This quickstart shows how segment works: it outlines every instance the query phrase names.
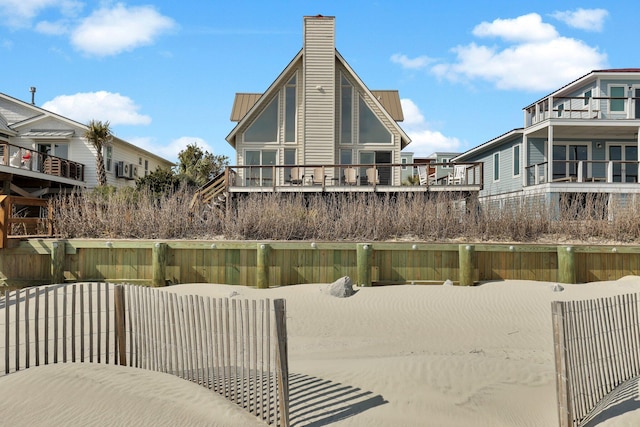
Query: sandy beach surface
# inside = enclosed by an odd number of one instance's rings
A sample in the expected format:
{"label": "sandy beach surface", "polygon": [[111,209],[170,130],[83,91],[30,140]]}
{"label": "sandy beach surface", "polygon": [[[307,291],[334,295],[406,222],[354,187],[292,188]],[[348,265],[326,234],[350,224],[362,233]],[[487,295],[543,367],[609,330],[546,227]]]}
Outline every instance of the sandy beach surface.
{"label": "sandy beach surface", "polygon": [[[351,298],[335,298],[328,293],[328,284],[301,285],[261,290],[237,286],[202,284],[171,286],[163,291],[242,299],[286,298],[291,398],[291,425],[334,426],[510,426],[558,426],[551,312],[552,300],[577,300],[640,292],[640,277],[626,277],[617,281],[562,286],[564,291],[554,292],[555,283],[528,281],[491,282],[472,287],[417,285],[359,288]],[[265,425],[252,415],[209,390],[173,376],[134,368],[89,364],[60,364],[37,367],[0,377],[0,425],[21,426],[240,426]],[[640,400],[637,381],[590,426],[640,426]]]}

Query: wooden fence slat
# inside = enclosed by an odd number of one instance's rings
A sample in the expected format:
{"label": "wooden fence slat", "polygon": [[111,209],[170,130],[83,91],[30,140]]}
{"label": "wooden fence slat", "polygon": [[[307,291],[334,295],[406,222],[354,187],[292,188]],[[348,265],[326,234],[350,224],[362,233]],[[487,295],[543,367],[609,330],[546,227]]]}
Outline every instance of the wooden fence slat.
{"label": "wooden fence slat", "polygon": [[[110,285],[107,283],[104,288],[104,293],[105,315],[104,321],[105,323],[105,338],[104,343],[105,353],[105,363],[109,364],[110,330],[110,320],[111,316],[110,309]],[[118,353],[115,349],[114,345],[114,363],[117,364],[118,362],[117,358]],[[114,321],[114,335],[116,334],[115,325]],[[126,351],[125,354],[126,357]]]}
{"label": "wooden fence slat", "polygon": [[28,369],[30,366],[30,309],[31,289],[26,287],[25,298],[25,369]]}
{"label": "wooden fence slat", "polygon": [[93,303],[93,294],[92,296],[93,283],[89,283],[87,287],[88,293],[88,328],[90,332],[88,335],[89,347],[89,361],[93,363],[94,357],[94,339],[93,334],[94,326]]}
{"label": "wooden fence slat", "polygon": [[264,316],[266,324],[265,329],[264,335],[266,338],[266,347],[265,345],[266,353],[267,379],[267,385],[266,383],[267,391],[267,400],[266,398],[267,406],[267,416],[266,420],[268,424],[271,424],[271,412],[270,408],[272,407],[271,388],[272,374],[270,358],[271,354],[271,346],[270,339],[271,335],[270,316],[271,308],[269,299],[265,299],[265,312]]}
{"label": "wooden fence slat", "polygon": [[68,349],[68,342],[67,344],[68,334],[67,328],[68,324],[68,286],[63,286],[62,290],[63,296],[62,295],[63,300],[62,309],[63,312],[62,317],[62,357],[63,363],[67,363]]}
{"label": "wooden fence slat", "polygon": [[44,363],[46,366],[49,362],[49,287],[45,287],[44,290],[45,299],[44,300],[45,305],[44,308]]}
{"label": "wooden fence slat", "polygon": [[228,298],[224,298],[224,310],[221,312],[224,316],[224,346],[223,346],[225,355],[224,362],[224,378],[225,396],[231,401],[231,391],[230,387],[231,381],[231,368],[230,364],[231,354],[231,346],[230,329],[229,322],[230,318],[229,307],[229,302]]}
{"label": "wooden fence slat", "polygon": [[[76,362],[76,311],[77,305],[76,303],[77,299],[76,284],[72,284],[72,297],[71,320],[71,351],[72,355],[71,356],[72,362]],[[36,326],[37,324],[37,314],[36,316]],[[37,300],[36,298],[36,308],[37,306]],[[37,342],[37,335],[36,337],[36,344]],[[37,332],[37,325],[36,330]]]}
{"label": "wooden fence slat", "polygon": [[20,366],[20,326],[20,290],[16,290],[14,299],[15,299],[14,307],[15,323],[15,335],[14,339],[15,349],[15,370],[19,372]]}
{"label": "wooden fence slat", "polygon": [[84,284],[80,284],[79,291],[79,305],[80,313],[79,317],[80,327],[80,362],[84,362],[85,350],[85,324],[84,317],[85,319],[84,301],[85,299]]}
{"label": "wooden fence slat", "polygon": [[124,286],[120,285],[116,285],[113,290],[114,292],[114,305],[115,313],[114,317],[115,321],[115,329],[118,339],[116,340],[118,344],[118,350],[117,357],[121,366],[127,366],[126,357],[126,343],[125,320],[125,308]]}
{"label": "wooden fence slat", "polygon": [[4,293],[5,299],[5,374],[9,374],[10,370],[9,359],[10,361],[10,309],[9,311],[10,303],[10,292],[6,289]]}
{"label": "wooden fence slat", "polygon": [[54,318],[54,363],[58,363],[58,359],[59,337],[59,329],[58,318],[59,320],[58,311],[58,287],[57,285],[53,287],[53,292]]}
{"label": "wooden fence slat", "polygon": [[286,315],[285,300],[277,298],[274,302],[274,308],[277,346],[276,349],[276,368],[279,408],[280,425],[289,427],[289,415],[288,406],[289,398],[288,375],[288,347],[287,338]]}
{"label": "wooden fence slat", "polygon": [[565,319],[564,315],[565,309],[561,302],[555,301],[552,304],[552,314],[555,348],[556,377],[559,423],[560,427],[572,427],[572,418],[569,406],[569,397],[567,385],[567,369],[565,345]]}

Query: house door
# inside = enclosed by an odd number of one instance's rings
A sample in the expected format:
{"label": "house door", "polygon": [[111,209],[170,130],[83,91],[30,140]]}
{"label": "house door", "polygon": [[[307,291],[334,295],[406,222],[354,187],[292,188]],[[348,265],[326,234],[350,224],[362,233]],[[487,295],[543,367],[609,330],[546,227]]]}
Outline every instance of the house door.
{"label": "house door", "polygon": [[256,166],[254,167],[245,168],[246,174],[246,186],[273,186],[273,169],[270,167],[265,167],[276,165],[277,151],[275,150],[247,150],[245,153],[245,164],[248,166]]}
{"label": "house door", "polygon": [[612,163],[612,176],[613,182],[638,182],[638,149],[636,145],[609,145],[609,159]]}

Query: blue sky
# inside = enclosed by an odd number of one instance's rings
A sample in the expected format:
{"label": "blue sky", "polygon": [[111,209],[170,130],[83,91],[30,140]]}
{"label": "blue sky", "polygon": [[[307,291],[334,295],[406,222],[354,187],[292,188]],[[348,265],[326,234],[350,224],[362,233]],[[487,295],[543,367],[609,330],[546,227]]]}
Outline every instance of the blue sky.
{"label": "blue sky", "polygon": [[319,14],[336,17],[336,48],[370,89],[399,89],[405,115],[402,126],[413,141],[406,150],[425,157],[435,151],[462,152],[523,124],[523,107],[596,68],[640,68],[635,10],[632,0],[540,2],[359,0],[253,1],[158,1],[0,0],[0,54],[2,58],[2,93],[30,102],[29,87],[36,86],[35,104],[85,124],[91,119],[109,120],[117,136],[171,160],[191,142],[215,154],[228,156],[235,165],[235,152],[224,139],[235,125],[229,119],[235,92],[263,92],[302,47],[302,16]]}

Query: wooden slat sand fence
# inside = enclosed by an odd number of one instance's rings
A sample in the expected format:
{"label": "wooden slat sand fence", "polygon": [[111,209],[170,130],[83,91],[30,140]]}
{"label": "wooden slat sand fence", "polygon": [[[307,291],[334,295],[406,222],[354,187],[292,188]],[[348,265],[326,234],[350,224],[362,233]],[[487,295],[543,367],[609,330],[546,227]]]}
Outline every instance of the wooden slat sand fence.
{"label": "wooden slat sand fence", "polygon": [[552,307],[559,421],[561,427],[576,426],[583,426],[605,409],[618,387],[640,375],[640,321],[639,304],[640,294],[628,294],[599,299],[578,301],[552,301]]}
{"label": "wooden slat sand fence", "polygon": [[21,289],[17,291],[6,291],[0,305],[4,312],[0,319],[5,338],[0,344],[4,353],[2,375],[43,364],[77,362],[112,363],[172,374],[208,388],[241,406],[270,425],[289,426],[288,362],[285,300],[244,300],[211,298],[194,295],[178,295],[168,291],[129,285],[117,285],[102,283],[85,283]]}

